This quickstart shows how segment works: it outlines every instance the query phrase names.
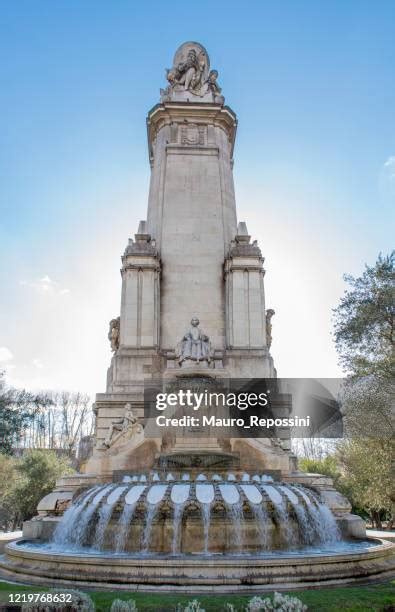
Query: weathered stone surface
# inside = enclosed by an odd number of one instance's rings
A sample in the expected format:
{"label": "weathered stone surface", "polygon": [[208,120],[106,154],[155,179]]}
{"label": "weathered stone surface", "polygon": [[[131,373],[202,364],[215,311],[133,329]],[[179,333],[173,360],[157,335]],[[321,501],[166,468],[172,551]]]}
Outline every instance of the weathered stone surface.
{"label": "weathered stone surface", "polygon": [[53,492],[45,496],[39,503],[37,507],[38,514],[45,514],[49,512],[55,512],[58,505],[63,502],[70,502],[73,496],[71,491],[67,491],[59,492]]}
{"label": "weathered stone surface", "polygon": [[323,580],[327,584],[346,584],[366,581],[372,573],[374,580],[389,578],[393,574],[395,567],[394,544],[377,540],[377,545],[364,552],[340,555],[308,555],[274,558],[238,558],[236,564],[234,558],[217,558],[208,563],[206,558],[167,558],[165,563],[162,558],[111,558],[111,564],[108,557],[91,555],[84,557],[80,555],[53,555],[21,550],[11,544],[7,548],[7,562],[0,560],[0,568],[13,571],[20,576],[29,576],[34,571],[36,581],[49,585],[69,584],[73,583],[83,586],[107,585],[112,588],[131,589],[138,585],[140,589],[169,590],[169,584],[172,592],[233,592],[290,589],[300,587],[309,588],[321,586]]}

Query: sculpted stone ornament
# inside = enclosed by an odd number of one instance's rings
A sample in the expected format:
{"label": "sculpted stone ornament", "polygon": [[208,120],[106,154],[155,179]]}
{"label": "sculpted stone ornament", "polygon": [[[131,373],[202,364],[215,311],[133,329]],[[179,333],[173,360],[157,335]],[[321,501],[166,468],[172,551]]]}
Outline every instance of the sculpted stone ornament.
{"label": "sculpted stone ornament", "polygon": [[270,309],[266,310],[266,340],[267,348],[270,349],[272,342],[272,325],[271,320],[274,315],[275,315],[275,311],[273,309]]}
{"label": "sculpted stone ornament", "polygon": [[179,47],[174,57],[172,69],[166,69],[166,77],[169,83],[168,87],[161,91],[161,102],[178,100],[179,101],[190,99],[191,94],[202,101],[214,102],[224,104],[224,99],[221,93],[221,89],[217,83],[218,71],[214,70],[210,70],[210,61],[206,50],[201,44],[194,42],[187,42]]}
{"label": "sculpted stone ornament", "polygon": [[130,432],[134,433],[133,430],[137,433],[141,432],[141,425],[138,424],[138,419],[134,416],[130,402],[125,405],[125,413],[123,419],[117,422],[111,424],[108,434],[106,438],[103,443],[103,447],[108,448],[114,444],[119,438],[125,434]]}
{"label": "sculpted stone ornament", "polygon": [[110,326],[108,336],[109,341],[110,339],[111,349],[113,352],[117,351],[119,347],[120,331],[120,317],[115,318],[117,319],[112,319],[110,322]]}
{"label": "sculpted stone ornament", "polygon": [[190,328],[176,348],[176,355],[181,366],[186,361],[190,361],[198,363],[202,362],[207,363],[211,363],[214,351],[213,351],[209,337],[203,333],[199,326],[200,321],[197,317],[193,317],[191,321],[191,326]]}

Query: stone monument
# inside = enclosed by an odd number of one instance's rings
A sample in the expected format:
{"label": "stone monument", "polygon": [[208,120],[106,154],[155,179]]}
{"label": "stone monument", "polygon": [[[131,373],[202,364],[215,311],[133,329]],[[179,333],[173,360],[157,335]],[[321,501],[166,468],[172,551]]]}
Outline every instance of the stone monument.
{"label": "stone monument", "polygon": [[[134,239],[130,238],[122,257],[122,286],[120,314],[111,320],[108,335],[112,355],[105,392],[97,394],[95,404],[95,444],[91,456],[84,463],[84,472],[59,479],[55,489],[38,504],[38,516],[24,525],[24,539],[53,540],[54,550],[8,546],[7,568],[75,581],[75,563],[84,581],[184,585],[237,585],[241,589],[252,584],[294,583],[322,579],[345,580],[364,571],[365,553],[333,562],[319,555],[299,560],[297,573],[291,569],[295,561],[249,557],[235,563],[225,555],[249,552],[255,554],[298,545],[336,545],[340,532],[346,537],[364,537],[364,522],[350,513],[351,505],[333,487],[332,480],[321,475],[300,473],[290,449],[289,435],[258,439],[205,435],[193,437],[187,424],[182,437],[168,433],[149,437],[144,409],[144,389],[157,379],[201,389],[236,379],[276,379],[276,372],[271,354],[273,309],[265,307],[263,255],[256,241],[252,241],[245,222],[237,220],[232,168],[237,122],[235,113],[226,104],[206,50],[197,42],[186,42],[177,49],[172,66],[166,72],[168,84],[147,117],[148,152],[151,171],[147,219],[140,222]],[[387,571],[387,547],[377,553],[373,572]],[[165,565],[160,555],[195,554],[187,561],[168,558]],[[100,551],[132,554],[125,557],[110,556],[104,563]],[[214,553],[225,556],[209,561],[195,556]],[[69,546],[78,546],[79,556],[72,557]],[[80,555],[81,547],[91,551],[86,558]],[[144,558],[148,551],[160,556]]]}
{"label": "stone monument", "polygon": [[[110,322],[109,338],[113,355],[108,373],[106,393],[98,393],[95,404],[96,420],[96,447],[86,469],[103,477],[111,477],[114,472],[141,467],[142,456],[147,468],[155,464],[155,458],[161,451],[162,440],[116,438],[116,442],[109,444],[110,434],[122,421],[126,403],[130,403],[136,416],[143,419],[143,389],[149,379],[177,374],[180,370],[198,373],[203,368],[211,378],[262,378],[276,375],[270,351],[272,311],[265,308],[263,255],[256,241],[252,241],[245,222],[237,222],[233,175],[233,154],[237,124],[236,114],[225,104],[217,80],[218,72],[210,69],[209,55],[202,45],[188,41],[176,51],[172,67],[166,71],[168,86],[161,91],[161,101],[147,115],[148,148],[151,173],[147,220],[141,221],[134,239],[130,239],[122,258],[122,290],[120,315]],[[253,442],[254,449],[259,448],[262,466],[289,472],[294,460],[285,439],[280,447],[265,439]],[[229,451],[247,456],[252,452],[246,441],[229,441]]]}
{"label": "stone monument", "polygon": [[[70,483],[105,482],[120,474],[139,469],[149,470],[158,465],[158,459],[165,451],[168,458],[173,453],[179,456],[180,448],[193,448],[195,454],[221,452],[232,458],[232,465],[275,471],[284,477],[295,470],[296,464],[287,439],[231,439],[221,442],[206,438],[192,439],[147,438],[144,433],[144,386],[156,378],[198,377],[204,374],[204,385],[223,379],[242,378],[272,378],[277,376],[270,352],[273,309],[266,309],[264,286],[264,259],[256,241],[252,241],[244,221],[237,221],[233,173],[233,156],[237,124],[236,115],[225,101],[217,82],[218,72],[211,69],[208,53],[200,43],[186,42],[176,51],[172,67],[166,70],[167,87],[161,90],[161,100],[149,112],[147,118],[148,153],[151,170],[147,218],[141,221],[134,239],[130,238],[122,257],[122,286],[120,314],[110,321],[108,337],[113,354],[108,372],[106,392],[97,394],[94,409],[96,418],[94,451],[85,465],[85,473],[63,481],[63,495],[74,494]],[[56,495],[51,495],[50,504],[56,503]]]}

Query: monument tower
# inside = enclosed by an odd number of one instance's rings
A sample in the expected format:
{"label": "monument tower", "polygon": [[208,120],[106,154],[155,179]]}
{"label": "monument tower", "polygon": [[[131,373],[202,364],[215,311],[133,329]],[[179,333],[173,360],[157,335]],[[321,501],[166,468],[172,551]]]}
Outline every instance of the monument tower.
{"label": "monument tower", "polygon": [[[236,114],[227,106],[217,81],[218,71],[210,69],[209,57],[204,47],[197,42],[186,42],[176,51],[172,68],[167,70],[168,86],[161,91],[160,100],[148,113],[147,126],[149,159],[151,170],[147,220],[141,221],[134,239],[130,239],[122,258],[122,292],[120,317],[111,320],[109,336],[114,353],[108,375],[106,393],[97,395],[95,407],[97,417],[96,448],[88,470],[109,472],[128,468],[137,461],[137,447],[131,457],[129,440],[125,461],[120,461],[122,439],[112,449],[114,425],[120,425],[125,413],[125,404],[131,404],[135,415],[142,418],[142,397],[144,384],[152,377],[204,372],[210,378],[259,378],[276,376],[270,353],[270,319],[274,311],[265,312],[263,257],[256,241],[252,242],[245,223],[237,221],[233,174],[233,156],[237,124]],[[193,354],[184,338],[186,333],[200,339],[198,354]],[[289,458],[282,453],[281,466],[289,470]],[[270,453],[281,454],[279,449],[270,447]],[[147,459],[147,442],[142,453]],[[161,449],[157,447],[151,452],[158,453]],[[113,451],[117,460],[111,459]]]}

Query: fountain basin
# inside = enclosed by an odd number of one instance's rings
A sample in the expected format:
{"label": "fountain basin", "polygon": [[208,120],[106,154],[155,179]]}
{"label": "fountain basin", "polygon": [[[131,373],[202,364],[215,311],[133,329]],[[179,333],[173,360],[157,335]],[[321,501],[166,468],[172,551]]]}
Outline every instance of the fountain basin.
{"label": "fountain basin", "polygon": [[215,555],[166,556],[154,555],[138,556],[91,553],[66,553],[54,552],[45,548],[49,544],[37,545],[22,540],[6,546],[6,560],[0,560],[3,575],[36,584],[57,585],[98,586],[118,589],[159,590],[178,592],[240,592],[245,591],[302,588],[388,578],[395,571],[395,544],[377,539],[368,539],[360,543],[339,544],[325,550],[269,553],[258,555],[237,555],[233,556]]}
{"label": "fountain basin", "polygon": [[24,539],[8,545],[0,565],[2,576],[35,584],[97,586],[114,589],[163,590],[191,592],[229,592],[299,588],[385,578],[393,574],[395,567],[395,544],[374,539],[352,539],[346,527],[342,534],[341,521],[347,522],[347,514],[334,514],[326,504],[319,489],[290,482],[275,482],[263,475],[217,473],[195,475],[181,472],[177,474],[142,474],[129,476],[122,481],[99,484],[75,494],[71,505],[62,516],[51,515],[36,518],[28,525],[45,525],[49,530],[36,539],[24,534]]}
{"label": "fountain basin", "polygon": [[286,549],[292,550],[307,546],[334,543],[342,538],[334,516],[322,501],[318,493],[305,487],[288,484],[263,484],[259,476],[249,483],[244,476],[241,480],[229,481],[227,477],[216,474],[210,481],[204,473],[192,479],[187,473],[171,481],[157,477],[138,481],[98,485],[78,495],[57,525],[52,539],[57,550],[83,550],[97,552],[175,554],[219,553],[223,554],[250,553]]}

